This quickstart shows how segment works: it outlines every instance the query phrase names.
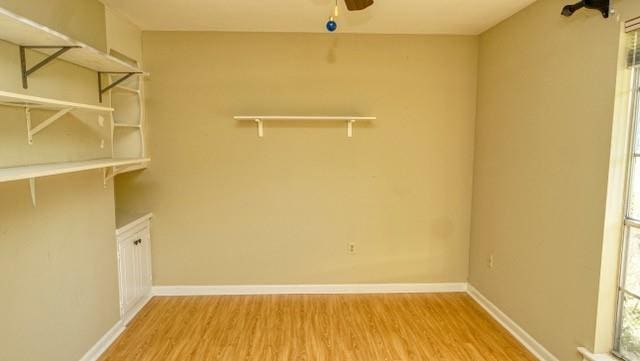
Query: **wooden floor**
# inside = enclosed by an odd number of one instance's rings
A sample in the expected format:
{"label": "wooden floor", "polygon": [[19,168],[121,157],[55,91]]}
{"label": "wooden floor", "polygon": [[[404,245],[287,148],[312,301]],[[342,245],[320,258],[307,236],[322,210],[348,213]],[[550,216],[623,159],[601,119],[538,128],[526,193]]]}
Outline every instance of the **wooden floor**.
{"label": "wooden floor", "polygon": [[451,360],[536,360],[527,351],[466,294],[462,293],[442,294],[356,295],[304,295],[188,297],[156,297],[140,312],[127,329],[102,357],[101,361],[130,360],[196,360],[263,361],[288,360],[327,361],[430,360],[446,361]]}

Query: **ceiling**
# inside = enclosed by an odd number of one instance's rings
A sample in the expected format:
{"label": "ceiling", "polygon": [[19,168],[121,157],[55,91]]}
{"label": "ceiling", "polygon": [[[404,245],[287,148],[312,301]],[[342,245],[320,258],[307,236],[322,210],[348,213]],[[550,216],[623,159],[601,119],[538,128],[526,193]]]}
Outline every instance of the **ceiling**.
{"label": "ceiling", "polygon": [[[333,12],[334,0],[101,0],[112,9],[120,12],[144,30],[228,31],[277,32],[325,32],[324,25],[328,18]],[[373,6],[365,10],[357,12],[348,12],[342,0],[338,0],[341,13],[337,20],[338,24],[338,32],[357,33],[414,34],[478,34],[503,20],[536,0],[376,0]]]}

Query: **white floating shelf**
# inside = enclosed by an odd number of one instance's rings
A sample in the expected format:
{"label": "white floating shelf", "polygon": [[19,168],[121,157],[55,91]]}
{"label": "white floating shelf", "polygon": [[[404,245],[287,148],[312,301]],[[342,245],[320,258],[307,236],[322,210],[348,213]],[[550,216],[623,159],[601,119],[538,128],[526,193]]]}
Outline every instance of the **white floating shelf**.
{"label": "white floating shelf", "polygon": [[150,158],[138,158],[116,159],[105,158],[86,161],[55,163],[41,164],[21,166],[5,168],[0,168],[0,182],[6,182],[30,179],[56,175],[86,171],[90,170],[133,165],[149,162]]}
{"label": "white floating shelf", "polygon": [[[3,8],[0,8],[0,39],[22,46],[68,46],[77,47],[61,55],[60,59],[100,72],[128,72],[137,73],[142,71],[134,66],[94,48],[86,44],[75,40],[67,36],[45,26],[11,12]],[[55,53],[56,49],[39,49],[38,51],[48,54]]]}
{"label": "white floating shelf", "polygon": [[268,115],[270,116],[260,115],[253,116],[234,116],[234,120],[251,121],[256,122],[258,127],[258,137],[264,137],[263,126],[263,122],[272,120],[281,121],[347,121],[347,137],[353,137],[353,123],[360,121],[369,121],[376,120],[378,117],[366,116],[278,116]]}

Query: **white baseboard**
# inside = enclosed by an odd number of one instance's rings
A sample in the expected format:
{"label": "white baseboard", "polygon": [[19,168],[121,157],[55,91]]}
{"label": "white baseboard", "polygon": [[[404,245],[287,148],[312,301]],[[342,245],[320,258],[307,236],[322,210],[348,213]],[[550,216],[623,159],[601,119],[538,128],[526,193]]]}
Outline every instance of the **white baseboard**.
{"label": "white baseboard", "polygon": [[541,361],[560,361],[552,353],[547,350],[535,339],[531,336],[515,322],[511,319],[496,306],[492,303],[475,288],[470,283],[467,287],[468,294],[477,302],[498,322],[508,331],[521,343],[537,358]]}
{"label": "white baseboard", "polygon": [[153,292],[150,290],[148,294],[130,310],[123,315],[121,315],[122,322],[126,326],[139,312],[151,299],[153,296]]}
{"label": "white baseboard", "polygon": [[81,361],[97,361],[99,358],[110,346],[125,329],[122,321],[118,321],[80,360]]}
{"label": "white baseboard", "polygon": [[257,295],[280,294],[358,294],[377,293],[381,294],[386,293],[432,293],[455,292],[467,292],[467,283],[410,283],[408,284],[344,284],[322,285],[258,285],[236,286],[153,286],[153,296],[197,296],[220,295]]}
{"label": "white baseboard", "polygon": [[126,326],[131,319],[144,307],[153,296],[151,292],[140,301],[135,307],[126,314],[126,317],[123,317],[94,345],[79,361],[97,361],[100,357],[111,345],[126,328]]}

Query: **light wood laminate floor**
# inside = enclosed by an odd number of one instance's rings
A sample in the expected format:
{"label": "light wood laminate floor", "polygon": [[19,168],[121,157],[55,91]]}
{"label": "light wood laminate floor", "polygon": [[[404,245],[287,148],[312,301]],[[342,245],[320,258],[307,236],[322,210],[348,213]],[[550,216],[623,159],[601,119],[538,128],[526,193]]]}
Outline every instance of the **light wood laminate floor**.
{"label": "light wood laminate floor", "polygon": [[322,361],[435,360],[441,361],[456,360],[490,361],[501,360],[536,360],[520,344],[465,293],[440,294],[330,295],[219,296],[201,297],[154,297],[129,325],[127,329],[105,353],[100,361],[145,360],[171,360],[280,361],[291,360]]}

